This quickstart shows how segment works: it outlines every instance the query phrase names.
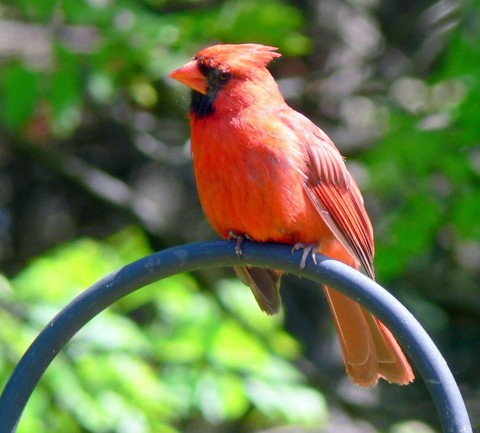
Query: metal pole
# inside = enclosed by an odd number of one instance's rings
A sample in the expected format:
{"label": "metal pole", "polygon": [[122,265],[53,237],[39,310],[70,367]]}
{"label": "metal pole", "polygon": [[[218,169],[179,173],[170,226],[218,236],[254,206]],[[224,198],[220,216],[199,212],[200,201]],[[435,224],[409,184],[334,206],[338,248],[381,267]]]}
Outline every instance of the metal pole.
{"label": "metal pole", "polygon": [[[158,252],[128,265],[107,276],[82,293],[63,309],[41,332],[21,359],[0,396],[0,433],[14,433],[28,399],[45,371],[62,347],[91,319],[120,298],[154,281],[179,273],[224,266],[239,265],[239,259],[235,253],[235,244],[224,241],[217,241],[185,245]],[[405,307],[383,288],[365,276],[345,265],[318,254],[316,267],[310,259],[302,272],[302,276],[333,287],[359,302],[385,323],[395,336],[420,373],[433,399],[445,433],[471,433],[472,429],[464,402],[451,372],[442,356],[430,338],[418,322]],[[291,255],[291,246],[244,242],[242,260],[244,264],[283,270],[298,275],[301,251]]]}

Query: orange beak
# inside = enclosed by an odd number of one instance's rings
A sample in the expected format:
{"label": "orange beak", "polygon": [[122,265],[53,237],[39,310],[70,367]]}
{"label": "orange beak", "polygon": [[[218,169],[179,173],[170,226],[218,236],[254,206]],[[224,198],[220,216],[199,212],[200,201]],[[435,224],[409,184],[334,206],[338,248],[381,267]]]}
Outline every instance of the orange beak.
{"label": "orange beak", "polygon": [[205,76],[201,72],[198,66],[198,60],[192,60],[170,74],[170,77],[176,80],[205,95],[207,94],[207,84]]}

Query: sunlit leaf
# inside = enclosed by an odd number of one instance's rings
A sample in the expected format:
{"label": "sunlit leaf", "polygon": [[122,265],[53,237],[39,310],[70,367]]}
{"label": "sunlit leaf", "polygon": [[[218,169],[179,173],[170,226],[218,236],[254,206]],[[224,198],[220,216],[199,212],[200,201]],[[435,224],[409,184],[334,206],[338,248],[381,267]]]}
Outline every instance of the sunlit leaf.
{"label": "sunlit leaf", "polygon": [[258,408],[268,417],[272,419],[279,418],[286,418],[293,423],[312,425],[324,424],[326,422],[328,413],[326,403],[320,394],[306,387],[296,384],[279,384],[275,382],[268,382],[255,379],[249,381],[248,386],[248,392]]}
{"label": "sunlit leaf", "polygon": [[216,423],[241,416],[247,411],[249,403],[244,388],[244,382],[237,376],[226,373],[217,374],[212,372],[204,374],[198,382],[195,391],[198,406],[206,419],[213,423]]}

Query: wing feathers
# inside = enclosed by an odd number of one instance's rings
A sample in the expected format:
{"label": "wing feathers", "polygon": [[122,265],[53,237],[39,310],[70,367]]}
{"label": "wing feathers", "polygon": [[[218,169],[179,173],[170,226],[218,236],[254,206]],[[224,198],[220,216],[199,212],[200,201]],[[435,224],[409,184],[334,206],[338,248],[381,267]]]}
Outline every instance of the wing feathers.
{"label": "wing feathers", "polygon": [[[362,203],[361,204],[352,192],[353,187],[343,192],[334,185],[322,183],[312,186],[307,184],[307,189],[316,206],[323,210],[322,214],[325,220],[334,233],[349,251],[360,263],[371,278],[374,278],[373,259],[374,255],[373,232],[370,222]],[[324,212],[329,213],[326,216]]]}
{"label": "wing feathers", "polygon": [[307,179],[306,188],[309,196],[324,221],[337,238],[352,255],[362,266],[370,277],[374,279],[374,270],[373,265],[374,251],[373,230],[368,216],[364,207],[363,199],[357,185],[345,166],[344,160],[331,140],[323,131],[302,115],[289,109],[280,111],[277,117],[294,132],[306,157],[306,171]]}

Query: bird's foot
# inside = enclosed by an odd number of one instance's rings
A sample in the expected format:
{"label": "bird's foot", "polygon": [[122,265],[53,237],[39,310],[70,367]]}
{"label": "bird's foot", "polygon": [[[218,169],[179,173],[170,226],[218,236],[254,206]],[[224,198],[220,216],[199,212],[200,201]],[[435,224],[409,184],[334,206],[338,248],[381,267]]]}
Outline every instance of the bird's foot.
{"label": "bird's foot", "polygon": [[243,253],[242,249],[242,245],[245,239],[250,240],[252,239],[247,235],[245,234],[239,234],[232,230],[228,233],[227,241],[236,240],[235,251],[236,254],[240,259]]}
{"label": "bird's foot", "polygon": [[291,253],[292,252],[293,253],[299,250],[303,250],[302,257],[300,263],[300,269],[304,269],[306,264],[306,260],[309,254],[310,254],[315,265],[317,264],[316,258],[316,254],[318,251],[318,246],[314,244],[306,244],[299,242],[292,247]]}

